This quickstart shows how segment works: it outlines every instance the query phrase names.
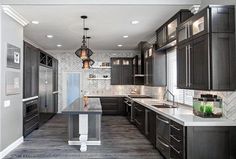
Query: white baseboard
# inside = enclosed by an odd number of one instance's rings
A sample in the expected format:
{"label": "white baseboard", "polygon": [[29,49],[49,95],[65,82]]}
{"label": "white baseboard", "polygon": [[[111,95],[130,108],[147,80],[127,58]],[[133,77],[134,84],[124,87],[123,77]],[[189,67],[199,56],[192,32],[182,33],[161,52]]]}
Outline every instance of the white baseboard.
{"label": "white baseboard", "polygon": [[[101,141],[86,141],[86,145],[101,145]],[[68,141],[68,145],[81,145],[81,141]]]}
{"label": "white baseboard", "polygon": [[3,150],[0,152],[0,159],[4,157],[10,152],[22,143],[23,143],[24,140],[23,136],[21,137],[15,141]]}

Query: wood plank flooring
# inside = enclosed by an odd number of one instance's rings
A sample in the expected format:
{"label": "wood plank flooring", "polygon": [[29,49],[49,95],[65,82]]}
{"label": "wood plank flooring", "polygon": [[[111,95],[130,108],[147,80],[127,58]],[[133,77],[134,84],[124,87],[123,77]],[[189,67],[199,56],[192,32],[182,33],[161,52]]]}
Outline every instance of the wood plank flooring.
{"label": "wood plank flooring", "polygon": [[42,159],[46,158],[51,159],[163,159],[159,153],[142,134],[138,131],[136,127],[130,124],[126,118],[121,116],[103,116],[102,119],[102,134],[101,132],[102,146],[88,146],[88,151],[83,153],[79,151],[80,146],[69,146],[67,143],[67,116],[63,115],[56,115],[48,122],[25,138],[25,142],[18,147],[14,150],[7,156],[3,159]]}

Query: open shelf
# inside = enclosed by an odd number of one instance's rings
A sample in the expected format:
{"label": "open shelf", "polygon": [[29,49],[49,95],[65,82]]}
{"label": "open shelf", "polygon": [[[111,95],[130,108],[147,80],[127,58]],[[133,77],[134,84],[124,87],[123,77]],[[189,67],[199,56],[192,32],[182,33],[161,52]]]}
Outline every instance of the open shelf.
{"label": "open shelf", "polygon": [[111,69],[111,67],[109,66],[93,66],[90,68],[95,69]]}
{"label": "open shelf", "polygon": [[110,80],[112,78],[88,78],[88,80]]}

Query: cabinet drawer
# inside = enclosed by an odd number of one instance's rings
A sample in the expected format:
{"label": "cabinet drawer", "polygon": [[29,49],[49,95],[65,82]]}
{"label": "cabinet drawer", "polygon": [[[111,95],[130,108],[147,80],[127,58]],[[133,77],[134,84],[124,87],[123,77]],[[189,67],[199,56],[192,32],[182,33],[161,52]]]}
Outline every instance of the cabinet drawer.
{"label": "cabinet drawer", "polygon": [[171,121],[170,124],[170,135],[177,139],[177,140],[181,140],[182,142],[183,138],[183,131],[184,127],[181,125],[173,121]]}
{"label": "cabinet drawer", "polygon": [[176,150],[174,147],[170,146],[170,159],[183,159],[184,157],[183,156],[183,152],[181,151]]}
{"label": "cabinet drawer", "polygon": [[159,150],[163,156],[167,159],[171,158],[170,157],[170,147],[168,143],[169,142],[167,142],[162,138],[159,136],[157,136],[156,145]]}
{"label": "cabinet drawer", "polygon": [[157,135],[161,136],[163,138],[169,142],[170,140],[170,127],[169,123],[170,123],[169,119],[164,117],[164,116],[158,114],[156,117],[156,129]]}

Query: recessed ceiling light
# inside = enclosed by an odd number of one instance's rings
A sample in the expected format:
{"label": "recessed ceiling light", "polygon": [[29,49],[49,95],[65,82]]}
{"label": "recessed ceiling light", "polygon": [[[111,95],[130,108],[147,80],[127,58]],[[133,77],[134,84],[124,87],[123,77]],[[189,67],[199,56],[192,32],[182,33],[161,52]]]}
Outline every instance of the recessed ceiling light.
{"label": "recessed ceiling light", "polygon": [[140,22],[138,20],[134,20],[130,23],[134,24],[138,24]]}
{"label": "recessed ceiling light", "polygon": [[61,44],[57,44],[57,47],[61,47],[62,45]]}
{"label": "recessed ceiling light", "polygon": [[32,24],[39,24],[39,21],[31,21]]}
{"label": "recessed ceiling light", "polygon": [[121,47],[124,46],[120,44],[116,46]]}
{"label": "recessed ceiling light", "polygon": [[128,35],[124,35],[123,38],[128,38]]}
{"label": "recessed ceiling light", "polygon": [[53,38],[55,36],[51,35],[46,35],[47,38]]}

